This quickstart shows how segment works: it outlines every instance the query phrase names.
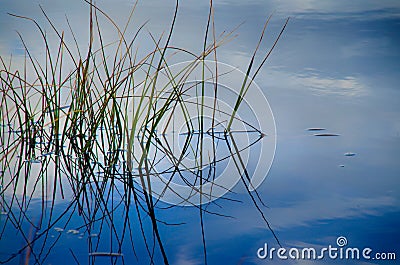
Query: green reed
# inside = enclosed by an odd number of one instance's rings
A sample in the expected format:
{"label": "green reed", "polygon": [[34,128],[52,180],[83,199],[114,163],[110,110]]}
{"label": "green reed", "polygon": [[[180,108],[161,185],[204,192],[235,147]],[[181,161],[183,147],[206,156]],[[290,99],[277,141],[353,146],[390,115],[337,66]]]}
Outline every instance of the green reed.
{"label": "green reed", "polygon": [[[222,214],[209,211],[203,204],[212,195],[203,193],[202,186],[211,178],[202,171],[205,165],[218,163],[215,156],[210,158],[210,162],[204,161],[203,140],[205,129],[203,113],[205,109],[212,108],[212,129],[216,126],[218,87],[213,86],[214,106],[206,106],[204,100],[207,82],[205,61],[210,59],[217,62],[217,49],[226,42],[232,40],[234,31],[216,37],[213,5],[211,0],[201,54],[195,54],[187,49],[171,46],[170,42],[176,24],[179,5],[177,1],[169,30],[165,37],[157,38],[150,34],[153,45],[145,56],[138,58],[138,40],[146,24],[140,25],[134,33],[127,31],[136,10],[136,2],[124,26],[118,26],[111,17],[93,3],[85,0],[89,7],[89,42],[84,52],[80,47],[74,32],[67,19],[69,31],[73,39],[72,44],[66,41],[65,32],[58,29],[42,8],[43,15],[58,39],[57,45],[51,45],[48,35],[35,19],[17,15],[12,16],[34,23],[43,43],[44,57],[40,60],[34,57],[21,34],[20,38],[25,50],[22,66],[15,70],[12,62],[0,57],[1,104],[0,117],[1,210],[8,213],[0,233],[0,241],[6,226],[12,226],[20,232],[26,244],[10,256],[5,262],[13,260],[24,251],[28,251],[37,264],[43,263],[54,245],[48,249],[44,247],[50,240],[50,230],[60,223],[63,218],[76,214],[82,218],[85,231],[90,234],[99,227],[107,227],[111,234],[111,247],[114,252],[121,254],[123,243],[133,239],[125,234],[136,233],[141,235],[150,259],[154,259],[153,248],[157,245],[165,264],[170,264],[158,226],[163,222],[156,217],[156,210],[162,195],[153,193],[152,180],[165,174],[170,174],[169,182],[177,175],[200,196],[200,204],[193,206],[199,209],[204,257],[207,264],[206,234],[203,219],[205,214]],[[254,204],[273,233],[259,205],[263,203],[256,192],[250,193],[250,179],[234,138],[230,131],[237,112],[250,86],[272,51],[286,26],[286,22],[272,47],[257,67],[253,64],[270,18],[268,18],[250,62],[224,136],[229,145],[230,155]],[[173,112],[178,109],[183,113],[184,123],[188,132],[193,132],[195,127],[201,132],[197,144],[193,145],[194,133],[188,133],[180,153],[175,153],[171,147],[160,140],[162,136],[173,122]],[[201,89],[200,100],[195,103],[199,114],[195,125],[188,109],[194,104],[186,100],[185,93],[198,85]],[[171,71],[169,60],[179,53],[191,57],[191,62],[177,73]],[[103,37],[100,24],[100,19],[105,19],[118,34],[119,38],[111,42]],[[26,213],[36,197],[41,199],[41,220],[34,220]],[[161,162],[152,157],[155,151],[174,165],[167,170],[159,172],[155,169]],[[202,74],[198,83],[186,88],[190,73],[201,64]],[[188,152],[192,152],[199,161],[193,169],[181,164]],[[116,209],[122,210],[124,223],[122,230],[115,226]],[[55,212],[56,202],[65,199],[69,202],[67,208],[60,213]],[[22,227],[26,222],[39,232],[35,236],[25,233]],[[188,181],[183,174],[187,171],[196,173],[194,182]],[[99,244],[89,241],[89,252],[94,253],[99,249]],[[140,226],[136,228],[130,220],[133,212]],[[152,238],[146,232],[146,223],[150,219]],[[33,252],[33,244],[39,240],[43,246]],[[161,75],[169,80],[165,84],[159,81]],[[218,68],[214,68],[216,75],[213,81],[217,84]],[[66,228],[70,220],[70,216],[62,226]],[[89,262],[94,263],[93,255]],[[189,200],[181,196],[182,201]],[[216,148],[213,140],[214,154]]]}

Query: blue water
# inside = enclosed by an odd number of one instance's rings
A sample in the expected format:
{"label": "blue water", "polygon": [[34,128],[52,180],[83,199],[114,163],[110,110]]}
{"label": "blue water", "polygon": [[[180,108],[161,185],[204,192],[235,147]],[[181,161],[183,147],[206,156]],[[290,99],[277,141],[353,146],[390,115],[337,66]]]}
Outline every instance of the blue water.
{"label": "blue water", "polygon": [[[208,264],[396,264],[400,258],[400,230],[398,226],[400,219],[400,96],[398,71],[400,67],[400,4],[394,1],[365,2],[360,0],[349,3],[342,1],[288,1],[284,3],[277,1],[217,1],[215,8],[217,31],[231,30],[244,21],[237,31],[238,37],[221,48],[219,60],[245,70],[267,16],[274,12],[265,42],[260,52],[266,52],[288,16],[292,18],[279,43],[256,80],[268,99],[274,114],[277,130],[277,147],[274,162],[266,180],[257,190],[268,207],[261,207],[283,247],[313,247],[320,249],[329,245],[336,246],[336,239],[340,236],[347,237],[348,246],[362,248],[369,247],[375,252],[395,252],[397,261],[323,259],[315,261],[299,260],[257,259],[257,250],[266,243],[271,247],[279,247],[240,183],[236,188],[237,195],[228,195],[243,202],[216,201],[221,207],[212,204],[209,209],[235,218],[229,218],[205,214],[204,222]],[[176,226],[159,225],[171,264],[204,264],[203,248],[198,209],[191,207],[176,207],[168,210],[157,210],[157,216],[166,222],[187,224]],[[44,21],[36,2],[6,1],[0,6],[0,51],[2,56],[23,54],[15,29],[20,31],[34,51],[40,53],[40,44],[31,24],[6,15],[7,12],[37,17],[39,21]],[[48,240],[52,243],[59,234],[60,238],[51,249],[43,264],[75,264],[70,249],[82,264],[88,264],[87,234],[81,229],[77,235],[67,231],[82,226],[82,220],[75,214],[61,234],[52,228]],[[171,44],[187,47],[194,51],[200,51],[207,17],[207,3],[182,2]],[[150,18],[147,29],[159,34],[169,26],[173,8],[173,1],[143,1],[138,4],[137,25]],[[64,13],[70,18],[73,27],[84,34],[87,29],[80,27],[86,20],[87,7],[83,2],[39,1],[58,25],[64,25]],[[123,251],[125,264],[150,264],[140,233],[133,235],[137,260],[129,243],[124,244]],[[6,230],[0,240],[0,261],[21,248],[23,240],[12,227]],[[115,4],[97,2],[121,24],[127,16],[131,2],[122,0]],[[325,128],[324,133],[339,134],[335,137],[318,137],[306,129],[314,127]],[[110,249],[110,237],[104,234],[98,251]],[[7,264],[24,264],[24,253]],[[95,264],[110,264],[109,259],[98,257]],[[162,264],[160,253],[155,250],[156,264]],[[137,225],[135,213],[131,213],[132,224]],[[63,201],[55,212],[59,212],[66,207]],[[53,227],[63,227],[64,218]],[[116,34],[104,26],[108,36]],[[121,226],[121,220],[116,218],[115,226]],[[39,215],[33,206],[32,216]],[[28,234],[29,225],[22,229]],[[29,264],[36,264],[32,256]],[[349,151],[355,156],[345,156]],[[123,264],[119,257],[116,264]],[[0,223],[6,219],[2,214]]]}

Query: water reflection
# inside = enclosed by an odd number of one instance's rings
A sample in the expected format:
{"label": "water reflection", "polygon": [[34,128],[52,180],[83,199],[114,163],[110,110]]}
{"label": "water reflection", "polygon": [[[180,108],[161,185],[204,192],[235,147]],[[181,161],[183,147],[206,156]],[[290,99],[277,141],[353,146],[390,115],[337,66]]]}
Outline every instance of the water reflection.
{"label": "water reflection", "polygon": [[[264,204],[256,189],[263,181],[271,165],[275,150],[275,122],[267,100],[254,80],[276,43],[271,48],[260,63],[249,63],[246,74],[233,66],[218,63],[215,50],[232,36],[231,32],[216,37],[211,6],[207,26],[212,34],[211,43],[206,34],[204,50],[198,56],[187,49],[168,45],[174,29],[177,6],[168,37],[158,41],[150,34],[154,49],[138,61],[130,52],[136,43],[136,35],[131,40],[98,6],[90,5],[90,41],[87,56],[83,57],[73,31],[72,36],[77,47],[69,46],[43,9],[43,14],[58,40],[58,50],[54,55],[49,43],[53,41],[36,21],[23,16],[13,16],[34,23],[44,44],[45,61],[35,59],[22,39],[26,52],[23,70],[13,70],[13,66],[4,64],[1,73],[2,87],[5,92],[5,111],[2,119],[11,123],[9,127],[15,129],[2,133],[2,181],[3,185],[1,205],[8,213],[2,226],[1,238],[7,238],[14,229],[22,245],[13,244],[8,254],[4,255],[3,262],[12,262],[19,257],[29,263],[30,257],[38,264],[46,262],[49,254],[65,240],[88,240],[80,244],[86,247],[89,264],[95,264],[98,258],[107,257],[113,263],[117,257],[125,257],[124,252],[131,251],[138,260],[169,264],[165,241],[161,235],[161,225],[170,226],[182,225],[184,222],[161,222],[155,211],[172,209],[181,206],[191,206],[200,212],[194,218],[201,221],[203,256],[207,261],[204,218],[205,213],[229,218],[218,211],[208,208],[218,200],[237,202],[232,191],[238,182],[242,183],[256,210],[275,240],[279,242],[261,208]],[[121,34],[115,43],[104,43],[98,13]],[[189,59],[183,63],[170,64],[169,57],[182,54]],[[75,250],[69,247],[69,257],[80,264]],[[135,248],[137,240],[145,254],[137,255]],[[252,61],[256,57],[259,48],[255,48]]]}
{"label": "water reflection", "polygon": [[[393,1],[340,3],[336,1],[304,3],[296,1],[288,3],[272,1],[254,1],[245,4],[238,1],[222,1],[216,7],[220,27],[227,24],[234,26],[243,21],[248,21],[240,29],[236,44],[231,43],[219,54],[224,61],[236,66],[246,65],[248,61],[247,47],[253,47],[250,41],[258,38],[257,26],[261,26],[266,16],[273,10],[277,10],[276,16],[293,16],[283,40],[272,57],[267,71],[261,73],[258,82],[267,94],[274,112],[278,127],[278,146],[276,159],[266,184],[259,190],[269,207],[266,211],[271,222],[283,244],[302,245],[309,246],[313,244],[325,245],[339,234],[346,234],[352,244],[367,245],[389,251],[396,242],[392,242],[398,233],[395,221],[399,220],[398,176],[400,171],[397,159],[400,154],[399,130],[398,77],[399,60],[398,41],[398,4]],[[243,261],[252,264],[264,264],[255,258],[255,250],[266,241],[273,242],[270,234],[266,233],[257,213],[244,207],[251,203],[243,195],[244,191],[237,187],[234,198],[245,203],[228,207],[224,201],[218,201],[208,208],[224,206],[223,214],[237,218],[231,223],[208,214],[206,235],[210,264],[219,264],[221,260],[233,264]],[[201,239],[201,232],[196,220],[184,217],[188,210],[176,208],[162,217],[171,223],[184,220],[188,224],[179,227],[180,234],[171,233],[168,227],[162,232],[175,243],[169,246],[174,264],[202,264],[202,245],[182,238],[182,234]],[[203,26],[193,26],[191,20],[202,21],[206,18],[206,6],[182,3],[183,9],[181,32],[187,37],[175,39],[175,43],[187,43],[201,49],[200,45],[193,42],[195,35],[203,34]],[[167,11],[160,7],[152,10],[153,0],[141,4],[145,9],[139,16],[156,13],[148,27],[162,31],[171,8],[167,3],[163,3]],[[2,249],[14,251],[19,243],[9,244],[12,233],[3,235],[1,242]],[[93,170],[103,177],[113,163],[103,163]],[[121,2],[121,6],[115,4],[111,9],[119,18],[128,3]],[[67,245],[78,247],[77,238],[62,238]],[[14,1],[14,10],[38,10],[25,5],[20,5]],[[71,22],[81,25],[83,16],[79,11]],[[147,249],[142,245],[137,248],[137,256],[146,256]],[[54,247],[49,258],[49,262],[61,253]],[[74,255],[86,259],[87,253],[80,253],[74,249]],[[80,10],[74,6],[65,6],[59,10]],[[119,149],[112,148],[104,157],[112,156]],[[135,260],[134,254],[130,256],[125,252],[125,260]],[[73,160],[83,160],[84,156],[72,155]],[[145,167],[133,167],[134,172],[144,171]],[[358,155],[351,157],[344,155],[350,150]],[[298,264],[298,261],[283,261],[282,264]],[[281,22],[279,18],[271,22],[273,27]],[[20,135],[22,131],[12,128],[13,134]],[[74,223],[70,229],[75,229],[83,225]],[[120,171],[123,164],[119,163],[114,172]],[[27,36],[28,40],[35,44],[35,38]],[[322,126],[310,128],[305,134],[304,129],[310,126]],[[315,134],[322,137],[304,137]],[[43,140],[43,148],[49,143]],[[110,248],[98,248],[99,252]],[[3,25],[14,23],[7,20]],[[100,126],[97,133],[105,129]],[[116,133],[115,129],[110,129],[110,133]],[[15,36],[11,33],[2,36]],[[331,261],[320,261],[327,264]]]}

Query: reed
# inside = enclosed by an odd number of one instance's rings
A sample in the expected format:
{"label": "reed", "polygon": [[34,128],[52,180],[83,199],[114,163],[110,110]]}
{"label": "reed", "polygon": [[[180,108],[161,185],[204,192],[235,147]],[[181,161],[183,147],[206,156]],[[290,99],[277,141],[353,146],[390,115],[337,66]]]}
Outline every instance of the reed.
{"label": "reed", "polygon": [[[286,26],[286,22],[272,47],[257,67],[254,62],[270,18],[268,18],[250,62],[232,113],[223,113],[229,116],[221,136],[214,130],[222,123],[216,118],[220,112],[218,105],[218,78],[217,49],[226,42],[234,38],[234,30],[216,37],[213,5],[211,0],[201,54],[195,54],[184,48],[171,46],[170,41],[176,24],[179,5],[177,0],[168,33],[158,38],[149,33],[153,46],[144,57],[138,58],[138,40],[146,24],[141,25],[134,33],[127,31],[136,10],[136,2],[125,24],[121,27],[108,15],[91,1],[86,1],[89,7],[89,44],[83,51],[68,20],[67,24],[74,42],[67,43],[64,31],[59,30],[41,7],[43,15],[58,39],[57,45],[51,45],[43,26],[34,19],[14,14],[12,16],[34,23],[43,42],[44,58],[37,59],[20,34],[20,38],[25,50],[23,66],[15,70],[13,64],[0,57],[1,104],[0,117],[1,211],[5,213],[0,232],[0,241],[5,230],[11,227],[20,231],[26,244],[1,262],[10,262],[24,252],[29,253],[26,264],[32,259],[39,264],[43,263],[56,243],[50,243],[50,231],[56,227],[66,228],[73,216],[79,216],[83,220],[84,226],[76,228],[90,235],[96,231],[109,231],[111,243],[110,259],[122,257],[123,242],[130,242],[135,252],[132,233],[141,235],[151,262],[154,258],[154,248],[158,249],[165,265],[170,263],[158,226],[167,225],[157,218],[158,205],[167,189],[181,199],[182,204],[189,204],[198,209],[201,223],[204,263],[207,264],[206,230],[203,220],[205,214],[222,214],[209,211],[206,206],[216,198],[202,190],[203,186],[217,177],[214,169],[223,159],[233,159],[244,186],[269,229],[273,232],[261,209],[262,202],[256,191],[250,192],[250,180],[231,129],[234,121],[239,119],[236,114],[250,86],[272,51]],[[174,115],[180,111],[187,133],[180,151],[176,151],[166,136],[175,125]],[[110,41],[104,38],[100,24],[103,18],[118,32],[119,39]],[[100,244],[89,240],[89,263],[94,263],[97,256],[105,255]],[[191,59],[178,72],[174,71],[169,63],[175,56],[183,55]],[[227,142],[229,154],[219,161],[216,155],[216,140]],[[188,196],[172,189],[171,183],[177,179],[193,190]],[[27,211],[36,203],[38,197],[40,201],[40,220],[31,218]],[[163,192],[154,192],[154,179],[167,179]],[[204,152],[204,139],[207,134],[212,138],[212,154]],[[200,66],[202,74],[194,84],[188,77]],[[205,111],[211,111],[211,128],[206,128]],[[190,155],[194,157],[195,165],[189,166],[182,161]],[[60,201],[67,201],[67,207],[60,212],[55,209]],[[115,225],[115,220],[120,218],[123,213],[123,229]],[[27,224],[38,233],[25,233],[23,227]],[[214,99],[210,106],[204,100],[210,93]],[[215,69],[209,69],[206,60],[215,61]],[[188,94],[196,94],[200,100],[193,102]],[[198,196],[198,203],[193,203],[192,196]],[[150,225],[152,233],[147,233],[145,228]],[[133,225],[132,214],[139,225]],[[213,78],[209,78],[208,71],[214,72]],[[190,112],[194,108],[197,112],[196,117]],[[169,161],[170,166],[159,166]],[[70,248],[75,261],[79,262]]]}

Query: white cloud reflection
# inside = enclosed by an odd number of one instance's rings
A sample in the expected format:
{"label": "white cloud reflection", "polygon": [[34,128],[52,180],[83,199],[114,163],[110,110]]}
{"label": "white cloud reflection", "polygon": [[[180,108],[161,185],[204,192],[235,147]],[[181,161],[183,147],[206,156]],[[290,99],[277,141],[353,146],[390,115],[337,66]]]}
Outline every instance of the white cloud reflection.
{"label": "white cloud reflection", "polygon": [[[304,199],[290,205],[283,205],[275,207],[263,208],[269,222],[274,230],[279,235],[281,231],[288,229],[303,227],[310,227],[315,224],[332,220],[342,220],[355,218],[355,219],[367,216],[382,216],[382,208],[389,209],[398,210],[397,200],[390,196],[364,197],[343,197],[332,195],[327,195],[326,197],[310,198]],[[235,221],[230,222],[228,231],[226,228],[226,222],[223,218],[215,219],[208,228],[209,234],[214,233],[218,234],[220,240],[226,240],[240,235],[242,236],[256,233],[265,234],[272,237],[268,232],[266,226],[263,222],[259,213],[255,208],[250,205],[247,207],[232,207],[233,209],[227,210],[228,214],[240,218]],[[217,233],[222,229],[226,229],[225,234]],[[282,198],[290,196],[290,194],[282,194]]]}
{"label": "white cloud reflection", "polygon": [[393,198],[388,196],[368,197],[349,197],[327,196],[325,197],[318,197],[318,199],[311,199],[303,201],[299,201],[294,207],[280,207],[269,210],[270,220],[277,229],[282,229],[297,226],[309,226],[314,222],[335,219],[343,219],[359,217],[368,215],[373,216],[377,216],[381,215],[381,209],[385,207],[397,207],[397,201]]}
{"label": "white cloud reflection", "polygon": [[268,84],[268,86],[283,87],[286,89],[293,89],[305,91],[321,95],[334,95],[351,97],[358,96],[365,96],[368,92],[368,87],[364,84],[360,78],[352,75],[335,77],[331,76],[327,73],[322,73],[314,68],[306,68],[302,71],[297,73],[289,72],[286,69],[272,68],[272,69],[264,74],[263,76]]}
{"label": "white cloud reflection", "polygon": [[[259,0],[245,1],[231,0],[217,1],[217,5],[251,6],[251,5],[267,9],[274,10],[278,14],[285,16],[289,15],[298,16],[302,16],[310,18],[317,17],[320,19],[334,19],[340,17],[350,17],[364,20],[365,19],[377,18],[400,17],[400,3],[396,0],[385,0],[381,1],[369,0],[343,1],[345,0],[327,0],[323,1],[317,0],[293,0],[289,1],[279,0],[267,1]],[[388,12],[378,12],[378,11],[386,10]],[[369,16],[365,16],[367,12]]]}
{"label": "white cloud reflection", "polygon": [[299,75],[292,77],[293,81],[304,87],[323,93],[336,94],[344,96],[357,96],[361,95],[364,91],[364,87],[356,78],[352,76],[348,76],[341,78],[334,78],[314,76],[306,76]]}
{"label": "white cloud reflection", "polygon": [[190,253],[192,252],[189,248],[184,246],[179,249],[176,255],[176,259],[174,262],[174,264],[179,265],[198,265],[202,264],[202,262],[195,258],[191,257]]}

